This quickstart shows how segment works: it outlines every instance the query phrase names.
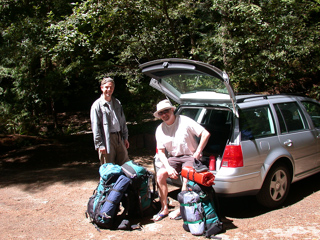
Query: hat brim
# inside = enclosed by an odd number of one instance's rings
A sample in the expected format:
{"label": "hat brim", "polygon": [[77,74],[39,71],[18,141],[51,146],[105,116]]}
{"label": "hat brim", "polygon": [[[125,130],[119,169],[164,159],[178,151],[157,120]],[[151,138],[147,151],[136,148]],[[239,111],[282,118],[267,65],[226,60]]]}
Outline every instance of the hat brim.
{"label": "hat brim", "polygon": [[170,106],[172,107],[166,107],[155,112],[154,113],[153,115],[157,118],[162,118],[157,114],[160,112],[167,109],[173,109],[173,111],[177,108],[174,106]]}

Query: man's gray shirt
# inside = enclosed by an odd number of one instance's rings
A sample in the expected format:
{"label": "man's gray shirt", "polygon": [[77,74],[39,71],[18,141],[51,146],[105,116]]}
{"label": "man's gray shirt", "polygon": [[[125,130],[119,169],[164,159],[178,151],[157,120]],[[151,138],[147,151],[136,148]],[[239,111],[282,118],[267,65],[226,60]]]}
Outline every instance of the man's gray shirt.
{"label": "man's gray shirt", "polygon": [[[100,148],[105,148],[108,154],[110,151],[110,127],[112,123],[111,118],[112,113],[106,101],[102,96],[98,99],[92,104],[90,113],[92,132],[93,130],[93,136],[95,148],[97,150]],[[119,122],[121,135],[124,140],[128,140],[128,131],[125,116],[120,102],[117,98],[112,97],[114,111]]]}

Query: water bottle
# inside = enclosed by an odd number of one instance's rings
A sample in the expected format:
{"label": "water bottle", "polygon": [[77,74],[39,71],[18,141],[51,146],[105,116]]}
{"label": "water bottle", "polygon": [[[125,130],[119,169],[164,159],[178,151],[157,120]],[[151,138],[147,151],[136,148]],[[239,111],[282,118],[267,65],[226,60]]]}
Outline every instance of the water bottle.
{"label": "water bottle", "polygon": [[218,156],[216,162],[216,170],[218,171],[220,169],[221,165],[221,156]]}
{"label": "water bottle", "polygon": [[211,155],[209,158],[209,170],[211,171],[215,171],[216,169],[216,161],[215,156]]}

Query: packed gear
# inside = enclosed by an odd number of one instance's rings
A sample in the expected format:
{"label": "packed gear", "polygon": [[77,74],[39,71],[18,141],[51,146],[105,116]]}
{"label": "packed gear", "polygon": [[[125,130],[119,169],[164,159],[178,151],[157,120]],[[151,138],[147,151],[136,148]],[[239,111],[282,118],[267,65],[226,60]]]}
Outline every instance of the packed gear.
{"label": "packed gear", "polygon": [[187,186],[188,191],[183,191],[178,194],[178,200],[180,204],[180,211],[184,222],[183,227],[185,230],[190,232],[194,235],[203,235],[209,238],[219,233],[223,230],[223,225],[218,216],[219,212],[217,199],[213,188],[198,184],[192,181],[188,181]]}
{"label": "packed gear", "polygon": [[183,167],[181,172],[181,176],[186,178],[199,184],[202,185],[209,187],[213,185],[214,185],[214,181],[215,177],[211,171],[206,170],[199,172],[197,172],[194,168],[189,166],[184,166],[186,167]]}
{"label": "packed gear", "polygon": [[[90,218],[90,222],[100,231],[100,228],[107,229],[119,229],[124,230],[141,229],[136,225],[130,225],[130,221],[127,219],[139,216],[141,217],[147,214],[147,211],[150,210],[153,205],[155,186],[155,182],[153,174],[149,172],[142,166],[132,161],[129,161],[121,166],[111,163],[104,164],[99,168],[100,180],[98,185],[89,199],[87,206],[86,217]],[[153,192],[150,190],[149,181],[153,182]]]}
{"label": "packed gear", "polygon": [[[120,166],[110,163],[101,165],[99,169],[100,176],[100,180],[98,185],[93,194],[89,199],[87,206],[86,216],[90,218],[91,223],[94,224],[97,229],[102,228],[113,228],[115,223],[115,217],[119,210],[119,205],[124,192],[128,186],[128,181],[130,184],[130,179],[126,178],[118,178],[123,175],[123,174]],[[111,199],[110,192],[117,192],[118,190],[113,187],[121,188],[120,195],[119,194],[115,200],[115,198]]]}
{"label": "packed gear", "polygon": [[[153,204],[155,196],[155,182],[154,175],[141,165],[131,160],[121,166],[123,173],[131,180],[131,184],[129,186],[127,191],[127,195],[130,200],[126,202],[128,202],[129,206],[127,206],[128,210],[130,216],[138,216],[142,217],[146,215],[153,210]],[[149,188],[152,182],[152,190]]]}

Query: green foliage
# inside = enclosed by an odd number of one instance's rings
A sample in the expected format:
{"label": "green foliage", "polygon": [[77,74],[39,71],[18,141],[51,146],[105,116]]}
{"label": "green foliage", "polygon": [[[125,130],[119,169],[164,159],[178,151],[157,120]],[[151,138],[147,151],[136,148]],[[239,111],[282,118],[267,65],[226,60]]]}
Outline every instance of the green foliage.
{"label": "green foliage", "polygon": [[145,118],[151,117],[156,105],[164,96],[149,87],[149,80],[139,72],[138,65],[147,61],[160,58],[179,57],[203,61],[221,68],[229,74],[235,89],[240,92],[301,92],[320,99],[319,87],[317,83],[320,73],[320,51],[319,47],[320,31],[320,1],[294,0],[256,0],[252,1],[220,0],[164,0],[160,1],[152,0],[81,0],[77,1],[65,0],[24,1],[4,0],[0,8],[0,97],[1,119],[0,130],[5,132],[36,133],[40,127],[35,128],[43,118],[59,127],[56,116],[57,112],[75,108],[89,111],[90,105],[100,94],[98,81],[105,75],[115,78],[116,84],[115,96],[122,101],[128,122],[140,122]]}
{"label": "green foliage", "polygon": [[234,1],[214,1],[212,9],[218,11],[221,17],[221,24],[218,30],[218,38],[212,38],[212,42],[221,46],[223,53],[222,55],[225,68],[230,75],[236,86],[239,91],[261,92],[263,91],[276,92],[300,92],[307,93],[310,89],[310,85],[319,71],[319,66],[312,61],[319,61],[319,44],[314,44],[319,41],[319,19],[315,21],[310,14],[314,9],[320,7],[317,3],[310,1],[245,1],[240,2]]}

